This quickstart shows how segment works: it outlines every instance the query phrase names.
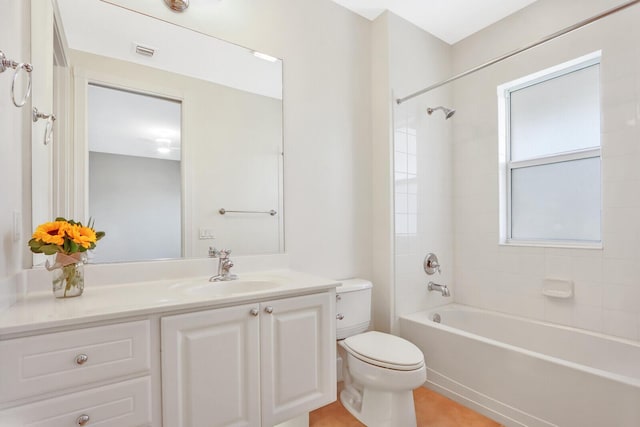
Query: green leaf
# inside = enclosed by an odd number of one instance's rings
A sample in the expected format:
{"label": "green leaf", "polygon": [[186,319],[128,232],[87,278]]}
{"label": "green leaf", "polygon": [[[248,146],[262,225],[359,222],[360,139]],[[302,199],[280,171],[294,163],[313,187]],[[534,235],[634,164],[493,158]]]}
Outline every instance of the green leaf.
{"label": "green leaf", "polygon": [[66,221],[64,222],[68,221],[64,218],[62,217],[58,217],[54,220],[57,221]]}
{"label": "green leaf", "polygon": [[105,236],[106,234],[105,232],[101,231],[97,232],[96,233],[96,239],[99,240]]}
{"label": "green leaf", "polygon": [[56,245],[43,245],[40,251],[46,255],[51,255],[55,254],[59,252],[59,247]]}
{"label": "green leaf", "polygon": [[79,251],[79,245],[74,242],[70,240],[69,241],[69,253],[74,253]]}
{"label": "green leaf", "polygon": [[32,240],[29,240],[28,244],[32,251],[37,250],[38,250],[45,244],[39,240],[35,239],[30,239]]}

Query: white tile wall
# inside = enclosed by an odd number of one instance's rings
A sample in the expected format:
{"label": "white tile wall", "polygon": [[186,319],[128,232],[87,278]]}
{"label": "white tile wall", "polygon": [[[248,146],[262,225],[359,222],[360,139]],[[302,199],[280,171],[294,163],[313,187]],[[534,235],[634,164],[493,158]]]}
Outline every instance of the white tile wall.
{"label": "white tile wall", "polygon": [[[639,33],[640,8],[635,7],[528,53],[461,80],[453,85],[453,105],[458,111],[453,120],[453,145],[455,284],[457,302],[639,340],[640,336],[640,166],[640,49],[633,36]],[[499,210],[498,197],[498,142],[496,86],[507,81],[602,48],[602,113],[603,249],[530,248],[498,245]],[[533,20],[540,17],[560,23],[575,22],[579,8],[559,10],[553,1],[541,0],[534,5],[453,47],[453,64],[472,65],[479,51],[487,57],[505,53],[505,40],[522,29],[516,24],[522,19]],[[541,296],[543,278],[565,279],[574,281],[575,296],[565,301]],[[598,8],[604,10],[608,2],[602,1]]]}

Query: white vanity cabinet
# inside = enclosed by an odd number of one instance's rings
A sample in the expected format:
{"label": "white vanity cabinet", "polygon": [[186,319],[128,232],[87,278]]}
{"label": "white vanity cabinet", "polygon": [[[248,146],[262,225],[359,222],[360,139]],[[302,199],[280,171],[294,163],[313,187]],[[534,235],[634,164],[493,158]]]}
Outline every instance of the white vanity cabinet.
{"label": "white vanity cabinet", "polygon": [[335,400],[335,332],[333,319],[332,292],[321,293],[170,316],[161,318],[163,419],[164,426],[181,427],[216,426],[272,426],[300,415]]}
{"label": "white vanity cabinet", "polygon": [[150,325],[148,320],[142,320],[61,332],[36,335],[0,341],[0,426],[70,426],[96,425],[105,426],[145,426],[151,424],[151,368]]}

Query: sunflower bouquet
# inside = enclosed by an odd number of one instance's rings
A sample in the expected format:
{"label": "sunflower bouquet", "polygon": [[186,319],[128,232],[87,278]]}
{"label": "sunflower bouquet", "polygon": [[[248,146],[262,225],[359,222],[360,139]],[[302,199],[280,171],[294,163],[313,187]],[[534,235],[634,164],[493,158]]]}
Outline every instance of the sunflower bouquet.
{"label": "sunflower bouquet", "polygon": [[28,244],[32,252],[56,256],[53,266],[47,260],[46,267],[49,271],[54,271],[53,285],[55,297],[65,297],[81,295],[84,285],[84,277],[82,267],[84,260],[84,253],[88,250],[94,249],[98,240],[105,236],[105,232],[95,232],[92,221],[86,226],[79,222],[57,217],[55,221],[42,224],[38,226]]}

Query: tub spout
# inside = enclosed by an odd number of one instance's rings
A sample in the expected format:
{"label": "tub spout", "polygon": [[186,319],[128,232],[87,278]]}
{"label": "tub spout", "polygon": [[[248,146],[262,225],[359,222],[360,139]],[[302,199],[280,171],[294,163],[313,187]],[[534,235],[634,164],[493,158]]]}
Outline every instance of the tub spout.
{"label": "tub spout", "polygon": [[445,285],[441,285],[433,282],[429,282],[428,285],[428,290],[431,291],[436,291],[441,292],[442,296],[445,297],[450,297],[450,292],[447,286]]}

